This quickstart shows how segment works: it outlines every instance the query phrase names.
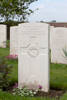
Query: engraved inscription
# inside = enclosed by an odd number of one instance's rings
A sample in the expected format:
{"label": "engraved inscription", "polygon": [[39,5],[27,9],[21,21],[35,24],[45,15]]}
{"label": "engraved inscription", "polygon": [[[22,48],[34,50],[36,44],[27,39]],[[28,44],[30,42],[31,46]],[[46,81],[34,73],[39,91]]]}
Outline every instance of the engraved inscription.
{"label": "engraved inscription", "polygon": [[[42,42],[42,37],[34,35],[32,35],[27,38],[29,40],[25,40],[21,48],[22,48],[22,52],[25,54],[27,54],[31,57],[36,57],[40,54],[44,54],[45,53],[45,49],[48,48],[44,46],[46,45],[42,45],[40,41],[40,37]],[[25,37],[27,37],[26,35]]]}
{"label": "engraved inscription", "polygon": [[27,50],[29,51],[27,52],[30,56],[35,57],[39,55],[39,49],[38,49],[35,47],[31,47]]}

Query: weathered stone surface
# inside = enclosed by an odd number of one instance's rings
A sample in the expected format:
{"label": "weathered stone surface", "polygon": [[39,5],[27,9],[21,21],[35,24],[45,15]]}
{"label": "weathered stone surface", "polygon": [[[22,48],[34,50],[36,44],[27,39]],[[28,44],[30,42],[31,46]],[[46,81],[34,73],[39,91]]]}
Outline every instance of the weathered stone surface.
{"label": "weathered stone surface", "polygon": [[59,27],[57,28],[51,27],[51,29],[50,33],[51,39],[50,38],[51,42],[51,62],[54,63],[58,63],[67,64],[67,59],[64,54],[63,49],[66,51],[67,51],[67,28]]}
{"label": "weathered stone surface", "polygon": [[7,41],[6,36],[6,25],[1,25],[0,23],[0,47],[5,48],[6,48],[6,39]]}
{"label": "weathered stone surface", "polygon": [[18,42],[19,38],[18,37],[19,35],[18,26],[13,26],[15,27],[11,27],[10,32],[10,54],[12,54],[16,55],[17,54],[18,56]]}
{"label": "weathered stone surface", "polygon": [[28,88],[30,88],[37,89],[40,84],[42,86],[42,90],[46,92],[48,92],[49,88],[49,39],[48,30],[48,26],[47,24],[39,23],[27,23],[19,25],[19,49],[18,64],[19,62],[18,67],[18,77],[19,79],[18,80],[20,89],[23,86],[28,86]]}

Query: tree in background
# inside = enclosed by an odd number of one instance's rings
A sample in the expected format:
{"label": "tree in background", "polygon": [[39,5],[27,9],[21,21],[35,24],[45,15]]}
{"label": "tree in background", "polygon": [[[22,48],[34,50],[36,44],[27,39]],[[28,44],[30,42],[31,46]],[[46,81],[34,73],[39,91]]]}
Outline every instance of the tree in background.
{"label": "tree in background", "polygon": [[27,21],[27,17],[32,13],[34,12],[30,9],[29,10],[29,6],[35,1],[38,1],[36,0],[0,0],[0,22],[7,25],[7,39],[10,39],[10,26],[15,25],[18,23]]}

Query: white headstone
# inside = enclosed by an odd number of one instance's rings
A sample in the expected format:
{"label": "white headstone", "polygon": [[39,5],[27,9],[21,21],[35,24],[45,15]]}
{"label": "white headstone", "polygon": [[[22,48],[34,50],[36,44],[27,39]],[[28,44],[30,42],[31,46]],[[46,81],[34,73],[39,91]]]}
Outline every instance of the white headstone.
{"label": "white headstone", "polygon": [[26,23],[19,26],[20,27],[19,34],[20,34],[19,37],[19,45],[20,49],[18,59],[19,64],[18,65],[18,76],[19,88],[21,88],[23,86],[27,86],[28,88],[37,89],[40,84],[42,86],[42,90],[46,92],[48,92],[49,88],[49,37],[48,24],[42,23]]}
{"label": "white headstone", "polygon": [[18,30],[18,26],[13,26],[15,27],[11,27],[10,30],[10,54],[14,55],[18,55],[18,38],[19,34]]}
{"label": "white headstone", "polygon": [[1,25],[0,23],[0,47],[2,48],[6,48],[6,25]]}
{"label": "white headstone", "polygon": [[52,27],[51,30],[50,34],[51,36],[51,62],[54,63],[58,63],[67,64],[67,59],[64,54],[63,49],[67,51],[67,28],[59,27],[56,28]]}

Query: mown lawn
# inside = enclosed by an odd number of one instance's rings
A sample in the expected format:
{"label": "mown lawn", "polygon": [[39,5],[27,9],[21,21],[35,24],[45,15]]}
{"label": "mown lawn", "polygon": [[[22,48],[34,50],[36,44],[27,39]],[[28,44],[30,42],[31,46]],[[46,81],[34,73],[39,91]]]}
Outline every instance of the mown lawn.
{"label": "mown lawn", "polygon": [[[67,90],[67,65],[61,64],[50,64],[50,87],[54,89],[62,89]],[[16,96],[15,97],[8,93],[6,93],[0,92],[0,100],[22,100],[22,99],[23,98],[23,100],[55,100],[56,99],[51,99],[47,98],[49,99],[43,98],[26,98]],[[12,82],[17,82],[18,80],[18,64],[17,60],[8,60],[7,59],[8,63],[13,64],[13,67],[11,75],[11,82],[14,83]],[[1,48],[0,49],[0,57],[3,57],[4,55],[4,57],[8,55],[9,55],[9,48],[3,48],[5,49]],[[67,100],[67,92],[66,95],[65,93],[63,97],[61,97],[61,100]]]}
{"label": "mown lawn", "polygon": [[[50,98],[46,97],[48,98],[44,97],[25,97],[15,96],[9,93],[0,91],[0,100],[56,100],[58,99],[52,98]],[[67,93],[65,93],[59,100],[67,100]]]}
{"label": "mown lawn", "polygon": [[11,94],[4,92],[0,92],[0,100],[55,100],[57,99],[48,98],[44,97],[46,98],[40,97],[41,98],[35,97],[37,98],[31,97],[26,97],[14,96]]}
{"label": "mown lawn", "polygon": [[[56,100],[58,99],[52,98],[50,98],[46,97],[48,98],[44,97],[25,97],[15,96],[9,93],[0,91],[0,100]],[[65,93],[59,100],[67,100],[67,93]]]}
{"label": "mown lawn", "polygon": [[1,56],[5,56],[9,55],[9,51],[10,53],[9,48],[0,48],[0,58]]}
{"label": "mown lawn", "polygon": [[50,69],[50,82],[51,86],[50,84],[51,88],[59,89],[62,89],[67,90],[67,65],[61,64],[51,64]]}

